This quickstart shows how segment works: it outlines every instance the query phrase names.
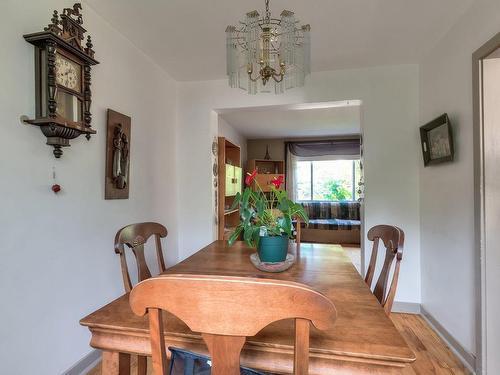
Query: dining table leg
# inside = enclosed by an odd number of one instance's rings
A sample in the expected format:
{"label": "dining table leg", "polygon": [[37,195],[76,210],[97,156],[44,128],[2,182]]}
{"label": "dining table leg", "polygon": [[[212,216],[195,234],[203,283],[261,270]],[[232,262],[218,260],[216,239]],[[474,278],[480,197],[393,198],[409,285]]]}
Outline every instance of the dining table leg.
{"label": "dining table leg", "polygon": [[102,375],[130,375],[130,362],[131,358],[130,354],[108,351],[102,351]]}

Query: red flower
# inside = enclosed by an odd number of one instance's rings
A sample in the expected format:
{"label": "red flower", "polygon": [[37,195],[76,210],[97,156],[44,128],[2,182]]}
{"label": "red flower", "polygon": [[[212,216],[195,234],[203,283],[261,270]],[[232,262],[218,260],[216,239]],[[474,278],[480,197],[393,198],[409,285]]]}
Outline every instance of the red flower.
{"label": "red flower", "polygon": [[275,187],[277,189],[279,189],[282,184],[284,183],[284,179],[283,175],[279,175],[281,176],[276,177],[275,176],[271,182]]}
{"label": "red flower", "polygon": [[61,189],[60,185],[56,184],[54,184],[51,189],[53,189],[51,190],[55,193],[58,193]]}
{"label": "red flower", "polygon": [[248,186],[250,186],[255,178],[257,174],[257,170],[255,168],[252,173],[247,173],[247,176],[245,178],[245,184]]}

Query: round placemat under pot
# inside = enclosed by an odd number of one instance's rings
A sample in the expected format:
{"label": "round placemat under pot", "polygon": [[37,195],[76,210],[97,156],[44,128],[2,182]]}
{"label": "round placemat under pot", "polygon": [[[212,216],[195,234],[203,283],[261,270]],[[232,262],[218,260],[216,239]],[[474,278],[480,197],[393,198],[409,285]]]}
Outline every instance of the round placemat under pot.
{"label": "round placemat under pot", "polygon": [[291,254],[287,254],[285,262],[281,262],[271,263],[261,262],[257,252],[250,255],[251,262],[254,266],[261,271],[275,273],[282,272],[290,268],[294,264],[295,260],[295,255]]}

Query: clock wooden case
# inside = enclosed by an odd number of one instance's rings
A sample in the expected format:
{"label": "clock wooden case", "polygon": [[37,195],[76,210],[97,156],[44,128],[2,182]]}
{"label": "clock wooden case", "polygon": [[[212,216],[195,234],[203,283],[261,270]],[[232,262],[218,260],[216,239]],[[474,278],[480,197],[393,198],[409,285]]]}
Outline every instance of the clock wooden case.
{"label": "clock wooden case", "polygon": [[26,122],[40,127],[41,131],[47,137],[47,144],[54,147],[54,156],[59,159],[63,153],[62,148],[70,145],[69,140],[84,134],[88,140],[96,132],[91,126],[91,66],[98,64],[94,57],[95,52],[89,35],[84,46],[82,45],[86,31],[83,27],[83,20],[81,12],[81,4],[77,3],[71,8],[65,8],[61,15],[54,11],[51,23],[40,32],[24,35],[24,39],[35,46],[35,77],[36,117]]}

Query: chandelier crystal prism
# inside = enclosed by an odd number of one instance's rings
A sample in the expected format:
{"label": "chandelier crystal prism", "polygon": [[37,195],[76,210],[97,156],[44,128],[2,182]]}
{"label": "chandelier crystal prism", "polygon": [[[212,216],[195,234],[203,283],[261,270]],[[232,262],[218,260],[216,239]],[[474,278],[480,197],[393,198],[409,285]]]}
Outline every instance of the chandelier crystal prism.
{"label": "chandelier crystal prism", "polygon": [[226,27],[227,71],[230,87],[246,90],[250,94],[256,94],[260,92],[271,92],[273,83],[275,94],[280,94],[289,89],[303,86],[305,82],[305,77],[310,74],[310,25],[299,26],[299,22],[295,17],[295,13],[284,9],[279,18],[273,18],[269,9],[269,0],[265,0],[265,15],[261,16],[256,10],[246,14],[245,20],[239,22],[240,27],[230,26]]}

